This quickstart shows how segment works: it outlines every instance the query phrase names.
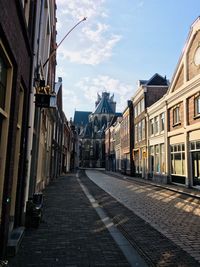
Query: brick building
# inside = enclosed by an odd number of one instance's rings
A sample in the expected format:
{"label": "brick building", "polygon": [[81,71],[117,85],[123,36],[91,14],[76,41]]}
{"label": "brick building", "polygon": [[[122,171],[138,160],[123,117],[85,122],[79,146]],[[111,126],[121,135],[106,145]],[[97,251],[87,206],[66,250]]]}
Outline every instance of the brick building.
{"label": "brick building", "polygon": [[24,1],[18,1],[5,0],[1,1],[0,16],[0,105],[0,257],[4,259],[9,234],[15,228],[21,225],[23,215],[24,199],[24,192],[26,173],[26,158],[27,140],[28,118],[29,99],[31,80],[32,56],[31,44],[33,27],[33,15],[30,6],[34,3],[24,3]]}
{"label": "brick building", "polygon": [[167,97],[166,96],[168,123],[167,140],[169,148],[169,155],[168,173],[170,173],[170,178],[172,182],[183,184],[187,186],[200,186],[200,44],[200,17],[192,24],[191,29],[182,54],[175,71]]}
{"label": "brick building", "polygon": [[134,164],[135,175],[140,176],[143,178],[148,178],[147,159],[148,144],[147,119],[147,111],[146,109],[157,101],[167,92],[168,88],[168,82],[166,78],[167,77],[163,77],[156,73],[155,75],[148,80],[140,80],[138,84],[138,88],[132,99],[133,103],[134,115],[134,150],[133,154]]}
{"label": "brick building", "polygon": [[134,171],[133,166],[133,155],[132,157],[133,149],[133,139],[134,141],[133,132],[134,134],[133,127],[133,106],[132,101],[128,100],[127,105],[127,106],[124,111],[122,116],[122,120],[120,125],[120,129],[121,149],[121,172],[125,174],[132,175],[133,175]]}

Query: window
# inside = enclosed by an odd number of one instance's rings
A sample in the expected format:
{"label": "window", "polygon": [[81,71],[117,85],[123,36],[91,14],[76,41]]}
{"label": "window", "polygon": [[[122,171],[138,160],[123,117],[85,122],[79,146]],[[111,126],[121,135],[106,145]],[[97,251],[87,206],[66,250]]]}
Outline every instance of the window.
{"label": "window", "polygon": [[138,115],[138,106],[136,105],[134,109],[134,117],[137,117]]}
{"label": "window", "polygon": [[154,130],[155,132],[153,133],[157,134],[158,132],[158,116],[156,116],[155,119],[155,123]]}
{"label": "window", "polygon": [[141,123],[142,124],[141,128],[142,126],[142,140],[146,139],[145,138],[145,120],[143,119]]}
{"label": "window", "polygon": [[141,112],[143,112],[145,108],[144,105],[144,98],[143,98],[140,103],[141,103]]}
{"label": "window", "polygon": [[155,148],[155,170],[156,172],[160,172],[160,158],[159,153],[160,155],[159,146],[160,145],[156,145]]}
{"label": "window", "polygon": [[[2,202],[3,192],[3,186],[5,175],[6,158],[6,154],[7,150],[5,148],[7,145],[8,138],[9,120],[10,115],[9,111],[10,111],[11,90],[12,86],[12,82],[13,70],[11,62],[6,52],[5,48],[3,44],[0,39],[0,203]],[[1,206],[0,208],[0,218],[1,216]]]}
{"label": "window", "polygon": [[6,91],[7,75],[7,67],[5,62],[3,58],[0,55],[0,108],[4,109],[5,105],[5,97]]}
{"label": "window", "polygon": [[142,131],[141,124],[141,120],[138,124],[138,141],[141,141],[141,129]]}
{"label": "window", "polygon": [[160,172],[163,173],[165,172],[165,155],[164,144],[161,144],[160,147]]}
{"label": "window", "polygon": [[141,112],[141,108],[140,103],[137,104],[138,108],[138,116]]}
{"label": "window", "polygon": [[150,134],[153,135],[154,133],[154,120],[152,118],[150,121]]}
{"label": "window", "polygon": [[194,102],[195,108],[195,112],[194,116],[199,116],[200,114],[200,95],[196,97],[194,101],[196,102]]}
{"label": "window", "polygon": [[179,106],[178,106],[174,108],[173,111],[173,123],[174,125],[180,123],[180,113]]}
{"label": "window", "polygon": [[139,142],[138,141],[138,124],[136,124],[135,127],[135,143]]}
{"label": "window", "polygon": [[177,175],[184,175],[185,173],[185,148],[184,144],[178,144],[176,145],[172,145],[171,148],[171,173]]}
{"label": "window", "polygon": [[154,146],[150,146],[150,170],[151,176],[153,174],[154,170]]}
{"label": "window", "polygon": [[190,142],[190,150],[193,151],[200,150],[200,140],[196,141],[194,141]]}
{"label": "window", "polygon": [[163,112],[160,116],[160,131],[163,131],[164,129],[164,125],[165,127],[164,123],[165,125],[165,115]]}

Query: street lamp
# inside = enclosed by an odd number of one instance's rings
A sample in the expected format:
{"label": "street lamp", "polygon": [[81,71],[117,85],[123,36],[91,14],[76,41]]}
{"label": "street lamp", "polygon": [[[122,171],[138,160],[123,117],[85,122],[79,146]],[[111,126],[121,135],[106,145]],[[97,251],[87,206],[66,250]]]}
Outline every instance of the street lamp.
{"label": "street lamp", "polygon": [[[58,48],[70,33],[81,23],[87,19],[85,16],[83,19],[82,19],[71,28],[66,34],[56,47],[50,54],[50,55],[47,59],[43,65],[41,63],[39,69],[41,69],[41,73],[42,79],[35,79],[35,85],[36,90],[35,99],[35,104],[36,106],[41,108],[43,107],[47,108],[51,107],[50,103],[54,103],[55,101],[56,96],[55,92],[52,92],[50,86],[48,85],[46,85],[44,77],[44,68],[49,61],[56,52]],[[40,77],[40,75],[37,76]]]}

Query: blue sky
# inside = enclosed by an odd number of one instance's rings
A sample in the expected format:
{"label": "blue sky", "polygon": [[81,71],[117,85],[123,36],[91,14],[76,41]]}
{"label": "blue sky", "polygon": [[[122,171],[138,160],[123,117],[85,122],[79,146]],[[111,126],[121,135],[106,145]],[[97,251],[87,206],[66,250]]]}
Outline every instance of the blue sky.
{"label": "blue sky", "polygon": [[194,0],[122,0],[57,0],[57,44],[61,40],[68,31],[80,20],[86,16],[87,20],[81,23],[65,40],[57,50],[57,77],[63,77],[63,109],[68,119],[73,118],[75,109],[85,111],[93,111],[95,101],[97,96],[97,92],[107,91],[115,95],[115,100],[117,103],[117,111],[122,112],[126,105],[127,100],[131,98],[137,88],[137,81],[140,79],[149,79],[156,73],[165,76],[170,80],[174,72],[192,24],[200,14],[200,0]]}

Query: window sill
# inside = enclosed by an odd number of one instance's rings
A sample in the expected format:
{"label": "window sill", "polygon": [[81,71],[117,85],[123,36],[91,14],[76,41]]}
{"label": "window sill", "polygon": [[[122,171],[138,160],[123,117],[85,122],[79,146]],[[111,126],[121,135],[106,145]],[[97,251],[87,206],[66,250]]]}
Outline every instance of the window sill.
{"label": "window sill", "polygon": [[177,127],[175,126],[181,125],[181,122],[176,122],[178,123],[175,123],[171,126],[173,127]]}
{"label": "window sill", "polygon": [[195,120],[200,118],[200,114],[198,114],[194,116],[193,119]]}
{"label": "window sill", "polygon": [[171,173],[172,176],[176,176],[185,177],[185,175],[181,174],[175,174]]}

